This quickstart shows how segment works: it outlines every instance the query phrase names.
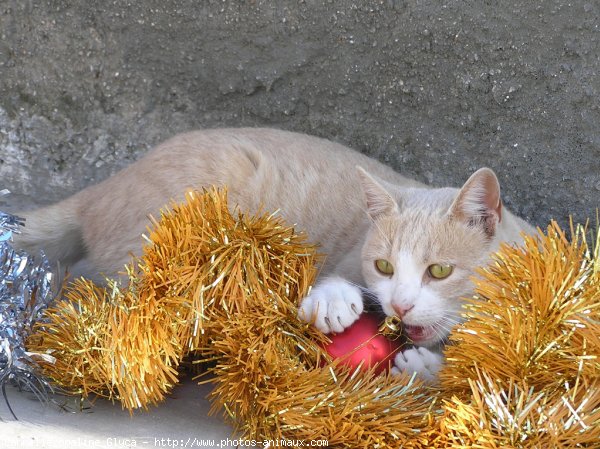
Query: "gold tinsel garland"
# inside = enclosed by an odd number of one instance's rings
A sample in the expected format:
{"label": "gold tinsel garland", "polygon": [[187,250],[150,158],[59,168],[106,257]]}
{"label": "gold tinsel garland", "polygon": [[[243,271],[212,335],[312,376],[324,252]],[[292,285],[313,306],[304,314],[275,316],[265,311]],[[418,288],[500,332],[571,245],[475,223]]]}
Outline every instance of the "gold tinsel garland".
{"label": "gold tinsel garland", "polygon": [[45,374],[64,389],[85,396],[93,394],[119,400],[125,408],[131,410],[160,402],[177,381],[177,367],[187,355],[213,363],[206,375],[215,388],[212,393],[213,411],[224,410],[243,437],[257,439],[328,440],[331,447],[396,447],[419,430],[428,427],[434,397],[418,381],[351,371],[334,363],[321,367],[321,360],[328,358],[320,346],[327,338],[297,318],[298,301],[306,294],[316,275],[316,249],[306,243],[305,237],[273,215],[248,216],[228,211],[226,193],[210,189],[202,194],[190,193],[185,203],[164,212],[147,238],[148,242],[140,259],[128,267],[128,285],[121,286],[112,280],[105,290],[82,278],[68,286],[64,299],[49,309],[29,343],[30,349],[51,353],[58,361],[54,364],[43,364]]}
{"label": "gold tinsel garland", "polygon": [[450,345],[445,352],[447,363],[440,375],[444,400],[444,414],[438,432],[444,442],[437,447],[465,447],[494,448],[498,447],[543,448],[600,447],[600,233],[593,250],[587,243],[585,229],[580,226],[571,231],[570,241],[556,223],[552,222],[545,235],[527,236],[522,247],[503,245],[490,264],[479,271],[480,277],[475,280],[476,296],[466,306],[467,321],[453,332]]}
{"label": "gold tinsel garland", "polygon": [[303,237],[273,215],[248,216],[228,211],[226,193],[215,190],[189,194],[185,203],[164,212],[149,235],[142,257],[129,266],[127,286],[111,281],[106,289],[80,278],[68,287],[64,299],[49,309],[29,343],[30,351],[52,353],[57,363],[43,365],[44,373],[65,389],[86,396],[93,394],[119,400],[129,410],[160,402],[177,381],[177,369],[185,356],[211,362],[205,382],[213,383],[213,411],[224,410],[243,437],[258,439],[329,440],[330,447],[363,448],[387,447],[526,448],[600,447],[600,257],[590,249],[580,228],[569,242],[556,223],[550,226],[546,234],[528,238],[522,248],[504,246],[476,281],[477,295],[466,307],[467,321],[454,332],[438,389],[428,388],[413,379],[353,371],[329,361],[320,345],[326,338],[296,318],[297,305],[315,279],[316,250]]}

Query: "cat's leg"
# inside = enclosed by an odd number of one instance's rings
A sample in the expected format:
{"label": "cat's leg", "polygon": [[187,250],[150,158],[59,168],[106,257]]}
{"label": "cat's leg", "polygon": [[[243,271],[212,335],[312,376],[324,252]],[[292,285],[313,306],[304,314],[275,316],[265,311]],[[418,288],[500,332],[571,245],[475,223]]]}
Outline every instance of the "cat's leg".
{"label": "cat's leg", "polygon": [[416,372],[418,377],[428,382],[433,382],[437,380],[437,375],[443,364],[443,355],[423,347],[415,347],[399,352],[396,356],[394,362],[395,366],[391,369],[392,374],[398,374],[403,371],[411,374]]}
{"label": "cat's leg", "polygon": [[363,311],[363,302],[361,290],[355,285],[340,277],[331,277],[318,282],[312,289],[309,295],[303,299],[300,305],[298,313],[300,319],[306,322],[313,323],[320,330],[325,333],[337,332],[341,332],[355,322]]}

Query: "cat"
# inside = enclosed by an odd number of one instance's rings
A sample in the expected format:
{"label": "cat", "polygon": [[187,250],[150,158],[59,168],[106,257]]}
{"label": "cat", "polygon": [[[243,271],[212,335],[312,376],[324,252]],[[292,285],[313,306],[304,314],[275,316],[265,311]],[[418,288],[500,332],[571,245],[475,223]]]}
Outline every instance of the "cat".
{"label": "cat", "polygon": [[325,255],[317,282],[299,306],[298,316],[326,333],[340,332],[352,324],[364,310],[363,289],[373,293],[385,315],[401,317],[406,334],[416,345],[396,356],[393,372],[415,372],[425,380],[434,380],[443,362],[440,350],[451,328],[460,321],[461,298],[471,295],[473,287],[470,278],[501,242],[520,242],[522,230],[528,233],[533,230],[526,222],[513,215],[502,206],[498,181],[492,170],[483,168],[474,173],[461,188],[430,188],[399,174],[387,166],[340,144],[312,136],[272,129],[242,128],[204,130],[178,135],[157,146],[141,159],[104,181],[89,187],[54,205],[20,214],[27,220],[23,232],[15,237],[15,245],[30,252],[43,249],[50,259],[67,266],[85,258],[93,269],[88,275],[116,276],[133,254],[139,254],[150,214],[154,215],[172,200],[181,201],[186,191],[214,185],[227,187],[231,204],[249,212],[279,210],[285,220],[303,230]]}

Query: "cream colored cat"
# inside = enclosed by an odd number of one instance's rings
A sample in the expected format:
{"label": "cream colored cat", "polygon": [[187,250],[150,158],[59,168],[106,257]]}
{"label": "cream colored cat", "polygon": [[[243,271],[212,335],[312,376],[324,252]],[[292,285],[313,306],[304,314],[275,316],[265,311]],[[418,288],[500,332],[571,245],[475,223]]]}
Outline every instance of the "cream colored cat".
{"label": "cream colored cat", "polygon": [[186,190],[211,185],[228,186],[231,204],[239,204],[242,210],[255,211],[262,205],[268,210],[279,209],[287,221],[306,231],[327,256],[317,283],[301,304],[298,315],[324,332],[339,332],[354,322],[363,311],[362,286],[374,293],[386,314],[401,316],[407,333],[417,346],[396,357],[396,370],[416,371],[426,379],[434,378],[442,362],[439,349],[453,325],[459,321],[460,298],[471,294],[473,270],[486,262],[490,253],[503,241],[520,241],[520,231],[532,231],[528,224],[503,209],[497,178],[490,169],[482,169],[473,174],[460,190],[451,188],[431,189],[400,175],[387,166],[336,143],[310,136],[271,129],[214,129],[181,134],[161,144],[143,158],[105,181],[90,187],[55,205],[22,214],[26,219],[26,227],[15,243],[28,251],[44,249],[50,258],[69,265],[85,257],[97,273],[116,275],[130,259],[130,253],[139,254],[142,242],[140,237],[149,223],[147,218],[173,199],[181,200]]}

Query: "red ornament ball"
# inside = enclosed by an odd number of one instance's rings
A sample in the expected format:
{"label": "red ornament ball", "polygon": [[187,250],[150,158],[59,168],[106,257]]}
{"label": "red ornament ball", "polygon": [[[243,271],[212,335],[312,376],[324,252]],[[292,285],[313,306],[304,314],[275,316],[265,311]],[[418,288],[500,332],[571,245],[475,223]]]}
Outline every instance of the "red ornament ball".
{"label": "red ornament ball", "polygon": [[400,349],[401,345],[400,341],[392,341],[379,333],[379,321],[376,316],[368,314],[362,314],[357,321],[341,333],[329,335],[331,342],[324,347],[327,353],[335,359],[340,359],[341,363],[355,369],[360,366],[363,371],[375,366],[375,372],[378,374],[391,367],[395,355]]}

